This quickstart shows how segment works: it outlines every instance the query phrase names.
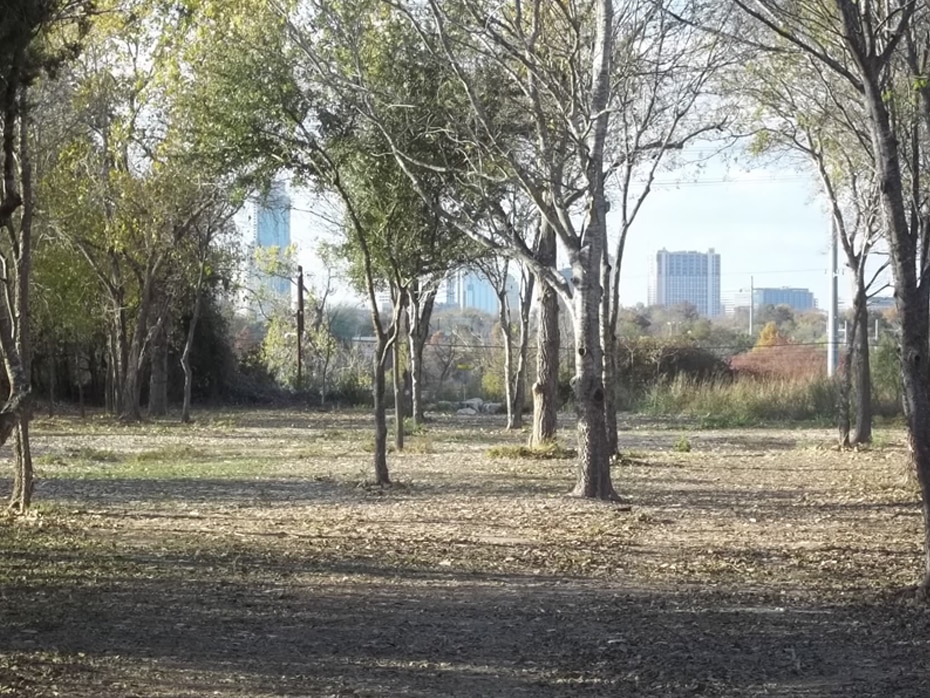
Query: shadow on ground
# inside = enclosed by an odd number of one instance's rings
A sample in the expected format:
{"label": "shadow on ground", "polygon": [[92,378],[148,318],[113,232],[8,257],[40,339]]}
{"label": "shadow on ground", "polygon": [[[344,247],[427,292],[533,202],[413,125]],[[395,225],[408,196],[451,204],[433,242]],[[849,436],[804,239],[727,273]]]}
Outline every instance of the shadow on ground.
{"label": "shadow on ground", "polygon": [[[459,575],[453,587],[448,569],[415,573],[398,568],[320,563],[299,558],[269,566],[266,556],[239,551],[236,555],[78,555],[55,549],[42,554],[15,552],[5,562],[26,570],[62,567],[73,573],[52,582],[28,573],[3,589],[4,607],[0,653],[17,659],[17,669],[0,665],[0,684],[29,674],[30,664],[50,661],[65,669],[71,660],[83,667],[72,684],[65,671],[54,680],[64,695],[160,695],[160,689],[179,695],[343,695],[490,696],[655,695],[925,696],[930,688],[926,667],[930,637],[930,614],[894,600],[815,606],[761,596],[679,590],[647,591],[560,577]],[[19,696],[43,695],[41,688],[22,679]],[[236,676],[235,687],[212,684],[219,677]]]}

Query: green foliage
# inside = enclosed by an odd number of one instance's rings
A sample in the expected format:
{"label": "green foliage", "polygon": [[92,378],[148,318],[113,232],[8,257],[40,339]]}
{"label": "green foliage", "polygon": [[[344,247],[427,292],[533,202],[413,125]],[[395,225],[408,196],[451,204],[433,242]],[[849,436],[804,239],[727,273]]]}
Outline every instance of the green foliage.
{"label": "green foliage", "polygon": [[270,320],[261,347],[260,360],[278,385],[292,389],[296,388],[297,366],[297,348],[296,319],[290,315],[277,313]]}
{"label": "green foliage", "polygon": [[682,436],[674,443],[673,449],[675,452],[686,453],[691,452],[692,448],[690,440],[686,436]]}

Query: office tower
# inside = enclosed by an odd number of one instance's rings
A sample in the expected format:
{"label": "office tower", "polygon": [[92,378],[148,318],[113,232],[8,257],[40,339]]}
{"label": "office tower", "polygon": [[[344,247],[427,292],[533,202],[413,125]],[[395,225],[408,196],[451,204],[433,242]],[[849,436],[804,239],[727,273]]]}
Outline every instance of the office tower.
{"label": "office tower", "polygon": [[812,292],[805,288],[791,288],[787,287],[775,288],[762,288],[756,287],[753,291],[753,302],[756,310],[768,305],[776,306],[785,305],[796,311],[803,312],[815,309],[816,305]]}
{"label": "office tower", "polygon": [[720,255],[711,248],[705,253],[693,251],[681,251],[671,252],[665,249],[659,250],[651,264],[648,293],[648,305],[674,306],[683,303],[689,303],[695,306],[701,315],[711,317],[719,316],[722,311],[720,289]]}
{"label": "office tower", "polygon": [[[253,202],[251,211],[252,241],[255,248],[265,250],[275,249],[281,259],[291,242],[290,231],[290,216],[291,202],[283,182],[275,181],[266,196]],[[277,300],[291,301],[292,279],[255,270],[257,291],[264,296],[270,296]]]}
{"label": "office tower", "polygon": [[[437,300],[446,307],[457,307],[461,309],[475,309],[490,314],[497,315],[499,303],[494,286],[483,273],[470,269],[459,269],[450,273],[445,279],[440,287]],[[517,285],[510,279],[508,283],[508,293]]]}

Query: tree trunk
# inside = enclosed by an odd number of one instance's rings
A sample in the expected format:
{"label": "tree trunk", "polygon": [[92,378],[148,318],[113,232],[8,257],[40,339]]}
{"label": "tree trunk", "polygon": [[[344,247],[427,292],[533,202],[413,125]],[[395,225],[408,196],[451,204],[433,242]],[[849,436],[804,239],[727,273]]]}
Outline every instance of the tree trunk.
{"label": "tree trunk", "polygon": [[168,411],[168,401],[167,397],[168,387],[168,345],[163,326],[157,333],[150,354],[150,363],[151,367],[149,387],[148,412],[149,416],[165,416]]}
{"label": "tree trunk", "polygon": [[14,457],[16,465],[14,475],[14,480],[10,503],[11,509],[20,513],[26,512],[31,505],[34,486],[34,474],[29,437],[29,418],[22,418],[16,428],[14,435]]}
{"label": "tree trunk", "polygon": [[600,322],[601,290],[598,278],[600,259],[594,261],[583,258],[592,252],[583,251],[572,263],[575,287],[575,314],[574,331],[576,352],[575,359],[574,393],[577,418],[578,442],[578,476],[573,494],[584,497],[610,500],[617,497],[610,478],[607,430],[605,415],[605,392],[602,379],[601,327]]}
{"label": "tree trunk", "polygon": [[[928,357],[930,334],[930,320],[927,309],[930,304],[930,285],[927,278],[919,278],[917,274],[917,231],[911,231],[905,203],[898,146],[883,93],[881,81],[871,70],[871,65],[863,61],[862,72],[865,104],[869,117],[892,269],[894,274],[896,306],[901,327],[900,350],[902,380],[909,441],[922,497],[924,545],[924,571],[918,590],[926,598],[930,593],[930,438],[930,361]],[[844,16],[846,31],[855,36],[855,17]]]}
{"label": "tree trunk", "polygon": [[[537,282],[539,293],[538,299],[539,317],[537,336],[537,379],[532,388],[534,405],[533,424],[529,445],[534,448],[554,439],[557,432],[558,407],[557,402],[560,341],[558,295],[544,279],[538,278]],[[556,247],[555,232],[547,222],[542,220],[539,239],[538,258],[541,264],[552,267],[556,266]]]}
{"label": "tree trunk", "polygon": [[617,374],[616,365],[616,329],[613,322],[612,311],[612,300],[616,295],[611,288],[611,268],[609,262],[609,256],[605,245],[601,266],[602,295],[601,300],[601,339],[603,351],[603,378],[605,391],[604,404],[607,451],[612,456],[618,453],[619,446],[617,420],[616,379]]}
{"label": "tree trunk", "polygon": [[[17,230],[12,220],[3,221],[13,244],[3,259],[6,286],[0,316],[0,351],[10,390],[8,398],[0,413],[0,446],[14,434],[14,484],[10,501],[10,511],[23,514],[30,506],[34,482],[28,428],[32,408],[29,321],[29,279],[31,271],[31,228],[34,209],[31,160],[28,138],[29,113],[25,86],[17,85],[14,79],[4,92],[4,123],[2,148],[4,187],[4,198],[0,208],[9,208],[9,197],[19,191],[18,202],[9,213],[10,219],[17,208],[23,206]],[[15,123],[19,130],[19,152],[16,153]],[[19,188],[16,179],[17,160],[19,173]]]}
{"label": "tree trunk", "polygon": [[852,444],[850,438],[852,390],[853,360],[855,337],[858,326],[854,323],[852,331],[847,332],[842,355],[839,361],[839,372],[835,380],[837,399],[837,418],[838,444],[841,449],[849,448]]}
{"label": "tree trunk", "polygon": [[[394,397],[395,417],[395,448],[397,452],[402,452],[405,445],[405,426],[404,422],[406,401],[404,393],[405,382],[401,350],[402,345],[400,341],[394,341],[391,348],[392,360],[392,377]],[[402,291],[397,306],[394,312],[394,322],[402,324],[405,310],[405,295]],[[401,327],[397,327],[398,337],[403,336]]]}
{"label": "tree trunk", "polygon": [[851,440],[851,444],[863,444],[872,442],[872,411],[869,336],[869,320],[866,293],[863,287],[861,294],[861,298],[857,298],[854,304],[855,346],[853,367],[855,371],[856,389],[856,401],[857,409],[855,426]]}
{"label": "tree trunk", "polygon": [[593,76],[590,111],[594,119],[588,142],[588,155],[585,172],[588,216],[577,250],[571,252],[574,293],[573,325],[575,342],[575,365],[574,390],[578,423],[578,477],[574,494],[596,499],[616,499],[610,475],[610,456],[606,431],[601,312],[603,290],[601,283],[606,242],[606,215],[608,207],[604,189],[604,147],[609,123],[610,71],[610,58],[612,51],[613,9],[611,0],[600,0],[597,5],[593,58]]}
{"label": "tree trunk", "polygon": [[507,429],[513,429],[515,407],[514,402],[513,365],[514,361],[513,340],[513,333],[511,325],[511,314],[506,295],[506,290],[498,289],[498,317],[503,345],[504,358],[503,373],[504,394],[507,417]]}
{"label": "tree trunk", "polygon": [[[146,275],[140,295],[139,306],[136,315],[136,322],[128,348],[122,387],[120,392],[122,405],[119,418],[124,421],[141,421],[141,375],[146,353],[147,338],[150,331],[149,322],[153,301],[152,297],[154,278],[154,271],[150,270]],[[162,328],[156,328],[157,332]]]}
{"label": "tree trunk", "polygon": [[437,291],[435,285],[431,285],[429,289],[423,292],[418,285],[411,294],[408,307],[411,389],[411,414],[414,425],[422,425],[425,420],[425,406],[423,398],[423,356],[425,345],[429,336],[429,328]]}
{"label": "tree trunk", "polygon": [[141,421],[141,365],[142,361],[141,346],[135,346],[135,341],[129,352],[129,359],[121,388],[119,390],[119,399],[122,406],[119,415],[122,421]]}
{"label": "tree trunk", "polygon": [[183,400],[181,414],[181,421],[186,424],[191,422],[191,416],[192,370],[190,362],[190,356],[200,314],[201,304],[201,291],[204,274],[204,264],[201,265],[195,290],[195,298],[186,338],[180,361],[184,377]]}
{"label": "tree trunk", "polygon": [[535,282],[535,276],[524,271],[520,302],[520,336],[516,357],[516,367],[512,375],[512,387],[511,391],[512,403],[509,408],[508,419],[508,429],[519,429],[524,425],[523,414],[526,398],[526,382],[529,335],[530,314]]}
{"label": "tree trunk", "polygon": [[108,342],[106,369],[104,379],[104,393],[105,411],[109,416],[117,413],[116,390],[117,385],[114,353],[112,349],[112,341]]}
{"label": "tree trunk", "polygon": [[386,338],[379,336],[376,346],[376,353],[374,361],[374,373],[372,393],[373,397],[375,426],[374,457],[375,482],[379,485],[389,485],[390,481],[386,459],[387,449],[386,392],[386,357],[387,345]]}

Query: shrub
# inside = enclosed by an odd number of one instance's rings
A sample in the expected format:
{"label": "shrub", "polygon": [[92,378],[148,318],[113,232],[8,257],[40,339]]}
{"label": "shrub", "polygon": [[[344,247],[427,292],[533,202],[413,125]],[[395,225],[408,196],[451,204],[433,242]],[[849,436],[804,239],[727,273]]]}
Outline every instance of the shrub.
{"label": "shrub", "polygon": [[619,343],[617,359],[617,392],[618,406],[622,409],[629,409],[642,402],[643,398],[654,390],[656,386],[683,377],[697,382],[712,381],[725,382],[730,374],[730,369],[724,361],[708,350],[679,340],[663,341],[648,337]]}

